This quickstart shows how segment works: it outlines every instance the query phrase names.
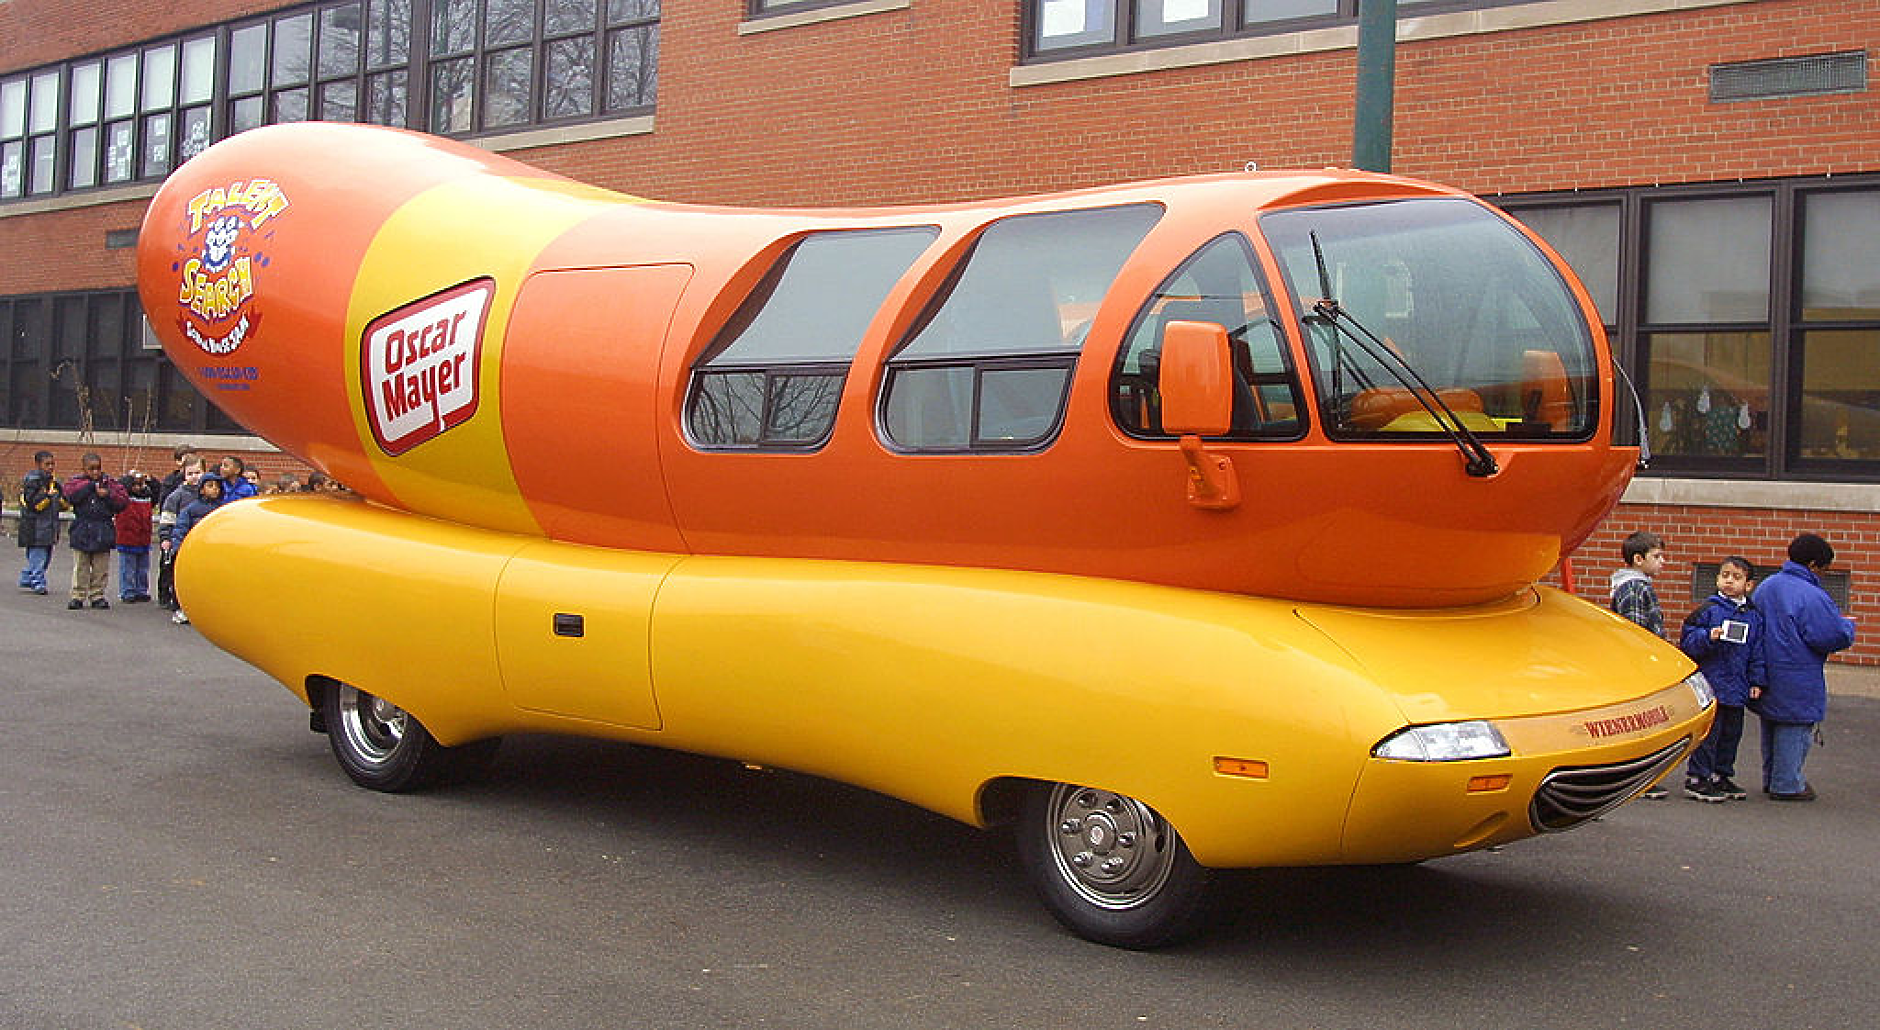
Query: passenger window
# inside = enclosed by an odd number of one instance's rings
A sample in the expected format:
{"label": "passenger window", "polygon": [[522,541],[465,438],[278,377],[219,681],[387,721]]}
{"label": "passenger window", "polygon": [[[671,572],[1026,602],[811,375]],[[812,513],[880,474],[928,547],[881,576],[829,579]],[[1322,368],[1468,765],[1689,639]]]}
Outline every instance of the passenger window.
{"label": "passenger window", "polygon": [[832,429],[845,377],[863,335],[892,287],[939,233],[937,227],[826,232],[809,235],[790,248],[734,315],[694,368],[686,407],[686,428],[692,443],[702,448],[812,449],[823,444]]}
{"label": "passenger window", "polygon": [[1235,375],[1233,415],[1228,438],[1291,438],[1300,435],[1299,388],[1278,323],[1272,317],[1270,296],[1246,239],[1232,232],[1207,243],[1166,280],[1137,317],[1112,376],[1111,402],[1114,419],[1127,433],[1140,437],[1168,437],[1161,427],[1158,361],[1164,327],[1171,321],[1198,321],[1222,325],[1227,331]]}
{"label": "passenger window", "polygon": [[888,364],[879,418],[889,442],[902,449],[919,452],[1000,451],[1032,450],[1045,445],[1061,427],[1071,376],[1090,324],[1121,267],[1161,215],[1160,205],[1137,204],[1108,208],[1014,216],[994,223],[982,232],[959,269]]}

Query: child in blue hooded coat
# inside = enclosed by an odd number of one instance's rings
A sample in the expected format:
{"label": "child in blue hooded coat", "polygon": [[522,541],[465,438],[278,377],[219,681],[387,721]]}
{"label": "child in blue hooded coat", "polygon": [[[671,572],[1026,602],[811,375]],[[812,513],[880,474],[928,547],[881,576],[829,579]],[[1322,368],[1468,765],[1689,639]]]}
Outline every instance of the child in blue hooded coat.
{"label": "child in blue hooded coat", "polygon": [[[223,485],[220,480],[205,476],[198,485],[196,498],[183,507],[178,517],[173,534],[173,553],[179,556],[186,537],[196,524],[224,503]],[[178,599],[178,607],[173,611],[172,622],[179,624],[187,624],[189,620]]]}
{"label": "child in blue hooded coat", "polygon": [[1755,569],[1747,559],[1732,555],[1721,560],[1716,580],[1717,591],[1684,620],[1679,647],[1696,662],[1715,694],[1718,709],[1709,734],[1690,756],[1684,788],[1685,797],[1707,802],[1745,799],[1747,792],[1734,782],[1735,761],[1742,733],[1745,707],[1766,682],[1763,648],[1764,620],[1748,596]]}

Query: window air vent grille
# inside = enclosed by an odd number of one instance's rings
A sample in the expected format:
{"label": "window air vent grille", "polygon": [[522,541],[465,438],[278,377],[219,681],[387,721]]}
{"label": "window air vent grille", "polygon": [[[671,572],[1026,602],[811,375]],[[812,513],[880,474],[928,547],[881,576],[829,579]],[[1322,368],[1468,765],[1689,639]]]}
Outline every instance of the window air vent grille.
{"label": "window air vent grille", "polygon": [[1847,52],[1750,61],[1709,66],[1709,98],[1712,103],[1772,99],[1867,91],[1868,84],[1868,51]]}
{"label": "window air vent grille", "polygon": [[[1691,587],[1689,600],[1695,604],[1700,604],[1708,599],[1715,591],[1715,579],[1720,566],[1720,562],[1692,562],[1691,567]],[[1851,586],[1849,570],[1831,569],[1820,573],[1819,578],[1823,588],[1845,613],[1851,602]],[[1752,587],[1759,584],[1766,577],[1775,573],[1781,567],[1779,563],[1758,565]]]}

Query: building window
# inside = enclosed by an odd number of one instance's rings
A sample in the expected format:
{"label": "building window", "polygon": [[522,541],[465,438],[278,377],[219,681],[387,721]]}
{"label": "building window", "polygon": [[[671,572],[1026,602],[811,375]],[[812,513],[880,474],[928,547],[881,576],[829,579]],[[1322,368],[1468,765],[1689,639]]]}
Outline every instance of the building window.
{"label": "building window", "polygon": [[604,0],[606,12],[606,110],[611,113],[650,109],[655,103],[657,80],[660,0]]}
{"label": "building window", "polygon": [[70,70],[67,122],[72,128],[67,183],[70,188],[81,189],[95,185],[99,180],[100,141],[98,125],[101,110],[103,66],[101,62],[95,60],[74,64]]}
{"label": "building window", "polygon": [[[1022,6],[1026,28],[1025,53],[1028,58],[1056,58],[1167,46],[1201,41],[1277,33],[1357,22],[1360,0],[1025,0]],[[1397,0],[1400,17],[1424,14],[1424,8],[1447,10],[1508,6],[1536,0]]]}
{"label": "building window", "polygon": [[21,197],[25,190],[25,177],[27,82],[26,78],[16,78],[0,82],[0,199]]}
{"label": "building window", "polygon": [[1798,464],[1838,467],[1860,462],[1880,462],[1880,258],[1875,252],[1880,236],[1880,189],[1809,192],[1801,197],[1801,282],[1799,342],[1801,369],[1799,396],[1800,422],[1793,451]]}
{"label": "building window", "polygon": [[758,17],[808,9],[836,6],[855,2],[855,0],[746,0],[746,14],[751,17]]}
{"label": "building window", "polygon": [[1644,305],[1642,320],[1647,426],[1654,455],[1729,459],[1762,457],[1766,453],[1772,342],[1769,330],[1772,239],[1772,197],[1751,196],[1651,201],[1646,206]]}
{"label": "building window", "polygon": [[0,77],[0,202],[161,178],[220,138],[270,123],[323,119],[418,127],[449,135],[515,131],[538,126],[651,111],[657,91],[660,0],[352,0],[303,6],[54,66]]}
{"label": "building window", "polygon": [[686,410],[689,438],[699,447],[798,449],[818,447],[831,432],[847,371],[865,332],[892,288],[939,233],[935,227],[815,233],[794,244],[750,295],[694,369]]}
{"label": "building window", "polygon": [[1617,324],[1620,283],[1621,207],[1617,202],[1593,205],[1521,208],[1517,218],[1552,246],[1573,269],[1595,303],[1604,325],[1610,328]]}
{"label": "building window", "polygon": [[909,452],[1033,451],[1049,443],[1061,425],[1071,377],[1090,324],[1124,262],[1162,214],[1158,205],[1136,204],[1116,207],[1013,216],[994,223],[982,232],[960,267],[888,363],[879,416],[887,440]]}
{"label": "building window", "polygon": [[235,431],[239,427],[201,399],[201,395],[156,349],[145,345],[145,327],[137,295],[132,289],[0,298],[0,393],[0,425],[120,435],[152,432]]}
{"label": "building window", "polygon": [[[1619,434],[1635,442],[1640,426],[1653,454],[1652,474],[1880,480],[1880,225],[1880,181],[1871,176],[1737,185],[1587,191],[1569,196],[1502,198],[1501,203],[1568,258],[1599,304],[1622,369],[1637,383],[1642,403],[1635,408],[1621,385]],[[1637,269],[1629,282],[1618,282],[1618,269]],[[1609,302],[1603,288],[1611,281],[1618,285]]]}

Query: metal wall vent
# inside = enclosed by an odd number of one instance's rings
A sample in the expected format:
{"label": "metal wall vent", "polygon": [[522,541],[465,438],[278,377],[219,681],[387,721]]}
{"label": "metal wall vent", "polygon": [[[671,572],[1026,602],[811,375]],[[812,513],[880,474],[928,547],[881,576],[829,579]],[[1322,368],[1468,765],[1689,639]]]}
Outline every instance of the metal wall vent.
{"label": "metal wall vent", "polygon": [[1708,68],[1710,102],[1724,102],[1773,99],[1866,91],[1868,87],[1868,51],[1853,51],[1839,53],[1770,59],[1712,65]]}
{"label": "metal wall vent", "polygon": [[[1693,562],[1692,566],[1691,587],[1689,600],[1694,604],[1700,604],[1708,599],[1715,592],[1715,581],[1721,562]],[[1851,584],[1849,570],[1829,569],[1818,574],[1821,585],[1844,613],[1849,609],[1851,601]],[[1757,565],[1754,586],[1759,584],[1767,577],[1776,573],[1782,565],[1778,564]]]}

